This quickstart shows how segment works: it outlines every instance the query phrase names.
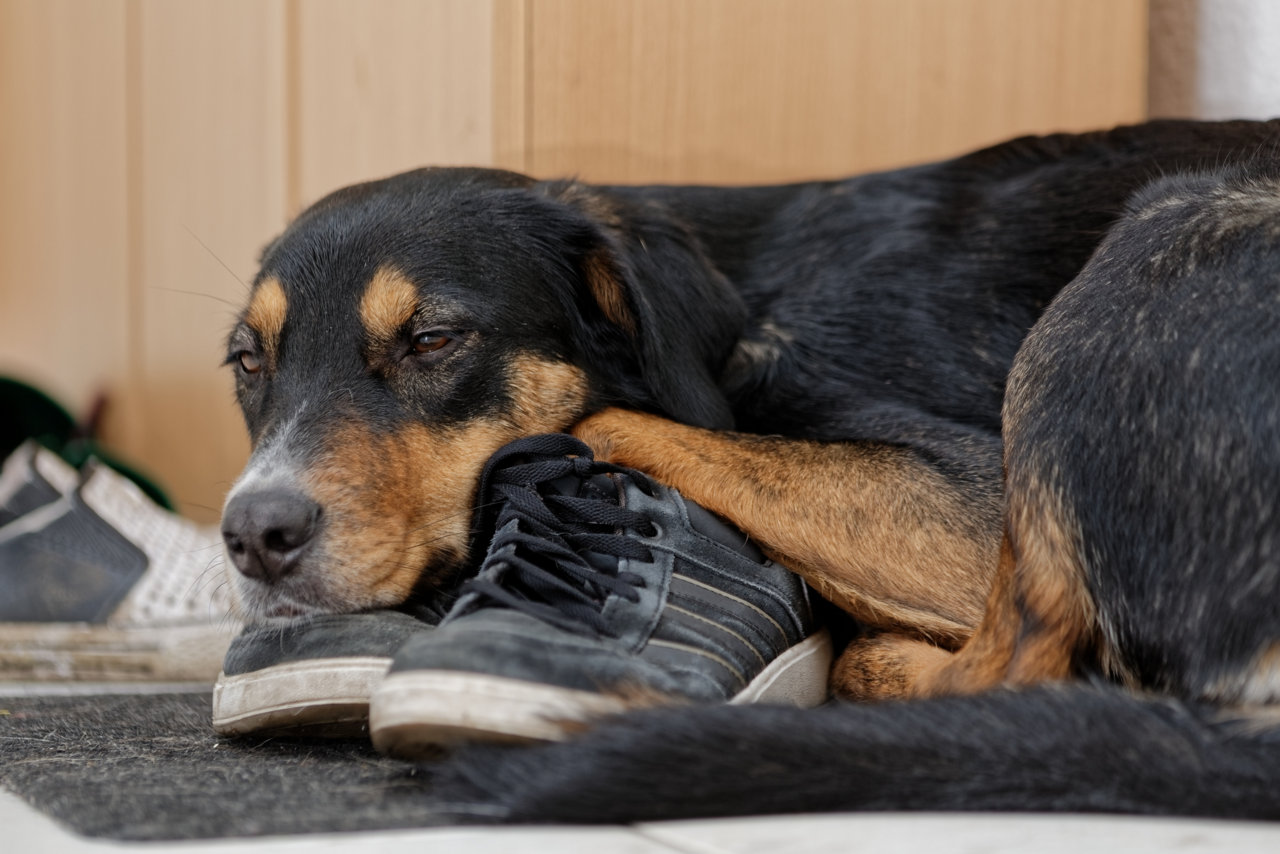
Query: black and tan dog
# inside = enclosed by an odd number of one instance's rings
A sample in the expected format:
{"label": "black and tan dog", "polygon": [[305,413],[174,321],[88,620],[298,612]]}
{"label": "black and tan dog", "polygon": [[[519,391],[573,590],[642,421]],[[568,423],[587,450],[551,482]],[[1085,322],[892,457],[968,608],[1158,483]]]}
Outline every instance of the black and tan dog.
{"label": "black and tan dog", "polygon": [[1280,819],[1280,285],[1280,157],[1266,167],[1165,179],[1140,192],[1083,271],[1050,306],[1019,349],[1007,387],[1004,430],[1007,494],[1005,540],[986,616],[970,642],[910,688],[918,692],[963,695],[817,709],[710,707],[633,713],[563,745],[523,750],[474,748],[436,772],[435,784],[455,802],[477,801],[511,820],[590,822],[823,810],[956,810],[1103,811]]}
{"label": "black and tan dog", "polygon": [[[223,526],[249,612],[282,615],[393,605],[449,582],[469,561],[472,491],[484,458],[517,435],[572,427],[603,456],[646,470],[738,524],[868,630],[841,658],[836,685],[860,699],[965,691],[1069,676],[1092,661],[1112,678],[1172,690],[1221,669],[1221,686],[1194,699],[1275,701],[1277,653],[1263,644],[1249,665],[1215,656],[1208,625],[1183,626],[1140,571],[1132,588],[1098,586],[1077,503],[1113,491],[1121,497],[1100,513],[1121,528],[1142,514],[1129,471],[1106,468],[1105,377],[1126,375],[1123,361],[1071,355],[1070,340],[1104,328],[1111,314],[1095,312],[1032,341],[1052,355],[1020,364],[1009,400],[1010,519],[1003,545],[1000,412],[1013,355],[1052,299],[1081,270],[1135,191],[1161,175],[1249,160],[1275,151],[1280,123],[1161,123],[1094,134],[1018,140],[948,162],[840,181],[766,188],[594,187],[482,170],[426,170],[340,191],[307,210],[267,251],[248,307],[230,339],[230,360],[256,450],[227,502]],[[574,808],[553,789],[577,771],[608,775],[608,746],[589,741],[564,759],[564,775],[529,783],[519,815],[560,816]],[[768,796],[741,800],[742,810],[847,808],[859,802]],[[653,802],[657,814],[739,811],[709,795]],[[1230,577],[1276,608],[1274,567]],[[911,750],[886,742],[872,765],[891,767]],[[1167,538],[1175,560],[1198,552],[1171,530]],[[1043,374],[1059,383],[1052,397],[1037,396]],[[755,710],[742,726],[768,725],[769,710]],[[1034,438],[1019,446],[1019,424],[1037,424]],[[1074,495],[1063,491],[1062,476],[1087,481]],[[1156,225],[1137,232],[1159,254]],[[1138,413],[1110,403],[1122,426]],[[1165,661],[1180,649],[1201,664]],[[1151,386],[1150,366],[1134,389]],[[606,809],[573,818],[610,818]]]}

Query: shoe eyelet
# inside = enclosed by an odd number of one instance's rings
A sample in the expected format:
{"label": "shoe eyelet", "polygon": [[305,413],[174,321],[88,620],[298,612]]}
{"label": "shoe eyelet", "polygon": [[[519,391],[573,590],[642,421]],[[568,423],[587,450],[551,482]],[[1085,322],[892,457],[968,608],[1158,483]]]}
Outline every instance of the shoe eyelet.
{"label": "shoe eyelet", "polygon": [[664,534],[664,530],[661,525],[651,519],[646,521],[650,530],[642,533],[642,538],[653,540],[661,539]]}
{"label": "shoe eyelet", "polygon": [[654,481],[638,472],[630,472],[629,480],[634,485],[643,493],[650,498],[656,498],[657,490]]}

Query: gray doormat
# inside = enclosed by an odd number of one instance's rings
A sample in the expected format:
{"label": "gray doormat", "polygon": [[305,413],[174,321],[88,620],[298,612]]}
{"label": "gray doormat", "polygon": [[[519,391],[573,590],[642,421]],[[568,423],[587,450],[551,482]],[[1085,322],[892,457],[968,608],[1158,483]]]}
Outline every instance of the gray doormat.
{"label": "gray doormat", "polygon": [[0,698],[0,785],[80,834],[122,840],[163,840],[421,827],[456,823],[457,816],[444,813],[413,765],[380,757],[365,741],[218,739],[210,729],[210,694],[186,694]]}

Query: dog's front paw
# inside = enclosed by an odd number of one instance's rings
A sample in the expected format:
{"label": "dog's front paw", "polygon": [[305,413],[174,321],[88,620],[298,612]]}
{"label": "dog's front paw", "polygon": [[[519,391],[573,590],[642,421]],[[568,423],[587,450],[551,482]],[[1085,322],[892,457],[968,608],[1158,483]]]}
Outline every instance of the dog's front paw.
{"label": "dog's front paw", "polygon": [[609,408],[588,417],[576,425],[572,430],[573,435],[588,445],[597,459],[627,466],[638,467],[641,463],[635,451],[643,444],[636,439],[645,436],[648,430],[651,435],[658,425],[669,423],[663,419],[643,413],[616,408]]}

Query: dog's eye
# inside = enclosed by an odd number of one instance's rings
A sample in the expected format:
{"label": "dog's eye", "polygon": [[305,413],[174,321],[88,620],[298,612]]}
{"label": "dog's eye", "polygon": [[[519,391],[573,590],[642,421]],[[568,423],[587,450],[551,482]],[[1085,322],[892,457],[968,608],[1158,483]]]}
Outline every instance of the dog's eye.
{"label": "dog's eye", "polygon": [[261,359],[259,355],[250,351],[242,351],[236,355],[236,359],[241,369],[247,374],[253,375],[259,373],[262,367]]}
{"label": "dog's eye", "polygon": [[445,348],[453,342],[454,338],[442,331],[434,330],[415,334],[412,343],[412,349],[415,354],[422,355],[437,353]]}

